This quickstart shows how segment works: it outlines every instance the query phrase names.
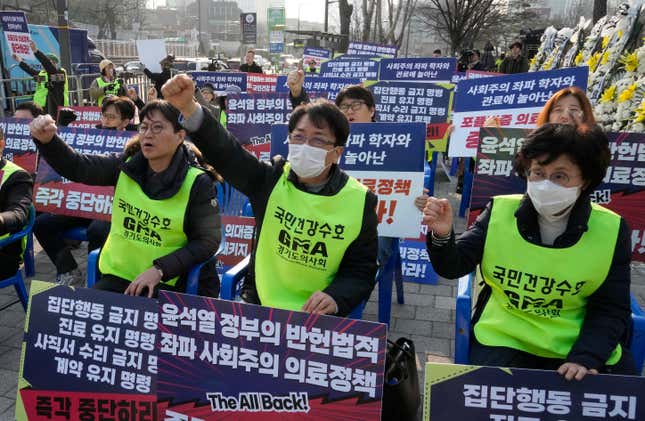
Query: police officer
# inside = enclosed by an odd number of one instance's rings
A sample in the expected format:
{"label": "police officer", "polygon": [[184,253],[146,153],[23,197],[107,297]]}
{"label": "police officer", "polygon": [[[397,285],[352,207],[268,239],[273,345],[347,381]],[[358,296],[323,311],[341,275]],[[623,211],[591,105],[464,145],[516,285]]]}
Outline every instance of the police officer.
{"label": "police officer", "polygon": [[104,59],[99,64],[101,76],[95,79],[90,87],[90,97],[96,102],[98,106],[101,106],[104,99],[107,96],[113,95],[118,96],[126,96],[127,94],[126,88],[123,79],[117,78],[114,65],[110,60]]}
{"label": "police officer", "polygon": [[33,102],[44,108],[51,115],[56,115],[59,106],[68,106],[69,102],[68,83],[66,71],[62,67],[58,67],[60,62],[59,58],[54,54],[43,54],[32,40],[30,44],[35,56],[42,66],[42,70],[36,70],[26,63],[18,56],[14,54],[13,58],[19,63],[19,67],[34,78],[36,82],[36,89],[34,93]]}

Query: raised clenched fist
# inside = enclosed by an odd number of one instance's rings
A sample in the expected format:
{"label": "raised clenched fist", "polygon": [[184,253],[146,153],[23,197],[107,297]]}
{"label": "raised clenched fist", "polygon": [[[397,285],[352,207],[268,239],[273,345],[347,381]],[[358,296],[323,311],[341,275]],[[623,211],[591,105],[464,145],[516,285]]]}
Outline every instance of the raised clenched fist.
{"label": "raised clenched fist", "polygon": [[41,115],[32,120],[30,124],[30,128],[31,136],[43,144],[50,143],[57,131],[57,127],[53,118],[49,115]]}
{"label": "raised clenched fist", "polygon": [[195,87],[194,82],[191,77],[185,74],[178,74],[166,82],[161,89],[161,92],[165,100],[175,107],[186,117],[190,116],[198,107],[198,105],[194,98],[194,93]]}

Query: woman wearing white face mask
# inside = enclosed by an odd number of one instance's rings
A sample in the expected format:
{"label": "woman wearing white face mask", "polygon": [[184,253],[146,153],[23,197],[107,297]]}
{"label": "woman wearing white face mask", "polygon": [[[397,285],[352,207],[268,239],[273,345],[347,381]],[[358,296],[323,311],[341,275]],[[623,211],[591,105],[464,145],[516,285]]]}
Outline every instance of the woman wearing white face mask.
{"label": "woman wearing white face mask", "polygon": [[545,124],[527,137],[515,160],[515,171],[527,180],[527,195],[495,196],[473,225],[456,239],[452,230],[452,210],[446,199],[429,198],[424,211],[424,222],[432,232],[428,239],[428,248],[434,269],[445,278],[457,278],[477,269],[485,282],[474,313],[470,356],[471,364],[556,370],[568,380],[581,379],[588,373],[637,374],[627,344],[630,328],[630,261],[631,251],[630,230],[620,216],[590,201],[589,195],[602,181],[611,160],[607,137],[599,127]]}

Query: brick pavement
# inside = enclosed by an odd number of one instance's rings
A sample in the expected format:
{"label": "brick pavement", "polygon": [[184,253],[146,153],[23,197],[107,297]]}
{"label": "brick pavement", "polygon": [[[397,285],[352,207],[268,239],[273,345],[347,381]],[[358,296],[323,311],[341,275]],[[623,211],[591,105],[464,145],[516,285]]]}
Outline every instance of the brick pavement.
{"label": "brick pavement", "polygon": [[[411,336],[416,345],[420,382],[423,382],[422,363],[430,357],[436,360],[451,359],[454,353],[454,329],[456,280],[440,279],[437,285],[404,284],[405,304],[399,305],[393,296],[392,315],[389,337],[395,339],[401,336]],[[0,312],[0,421],[13,420],[21,342],[24,328],[24,312],[18,303]],[[641,305],[645,307],[645,264],[633,264],[632,281],[632,291]],[[53,281],[55,277],[55,269],[36,243],[36,280]],[[436,196],[450,198],[454,209],[458,209],[459,195],[454,194],[455,180],[448,182],[444,175],[437,173]],[[377,321],[377,290],[375,290],[364,311],[364,319]],[[0,289],[0,307],[17,299],[13,288]],[[85,245],[74,252],[80,267],[84,269],[86,264]],[[456,232],[462,232],[465,226],[465,219],[457,218],[456,223]]]}

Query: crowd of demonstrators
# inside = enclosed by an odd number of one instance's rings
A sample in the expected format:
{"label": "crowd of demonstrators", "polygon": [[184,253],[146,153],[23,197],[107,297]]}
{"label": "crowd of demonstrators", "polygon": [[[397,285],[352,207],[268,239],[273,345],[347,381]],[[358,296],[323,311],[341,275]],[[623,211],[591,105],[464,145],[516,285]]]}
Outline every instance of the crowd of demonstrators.
{"label": "crowd of demonstrators", "polygon": [[[193,148],[184,143],[186,132],[178,123],[179,112],[166,101],[156,100],[148,103],[140,112],[139,136],[129,143],[121,156],[95,155],[80,154],[65,144],[56,134],[57,128],[51,116],[42,116],[31,122],[31,132],[41,156],[60,174],[68,179],[90,185],[115,186],[114,203],[111,216],[112,224],[99,258],[101,277],[95,288],[134,295],[156,296],[158,289],[184,291],[188,272],[192,266],[211,257],[219,245],[221,237],[219,216],[216,197],[216,175],[201,165]],[[219,293],[219,282],[214,265],[206,265],[201,273],[198,290],[199,295],[217,297]],[[144,209],[157,222],[142,232],[136,209]]]}
{"label": "crowd of demonstrators", "polygon": [[[4,158],[3,153],[5,145],[4,133],[0,129],[0,240],[7,237],[11,234],[20,231],[27,224],[32,201],[33,180],[30,174],[19,166]],[[24,245],[20,240],[0,249],[0,281],[16,274],[23,257]]]}
{"label": "crowd of demonstrators", "polygon": [[158,99],[163,99],[163,96],[161,92],[161,88],[166,81],[170,79],[171,75],[171,69],[174,63],[175,59],[174,55],[170,54],[163,59],[159,62],[162,70],[160,73],[153,73],[148,69],[144,67],[144,73],[154,84]]}
{"label": "crowd of demonstrators", "polygon": [[99,106],[101,106],[104,99],[108,96],[126,96],[127,92],[125,84],[123,80],[117,77],[115,67],[112,61],[105,59],[99,63],[99,68],[101,75],[92,82],[89,92],[90,94],[90,98]]}
{"label": "crowd of demonstrators", "polygon": [[[630,231],[621,216],[592,203],[589,196],[602,180],[611,161],[607,136],[598,126],[547,123],[535,130],[526,139],[515,159],[515,172],[527,181],[526,195],[495,196],[473,225],[456,239],[452,227],[453,212],[447,199],[429,198],[424,211],[424,221],[431,232],[427,244],[433,266],[437,273],[448,278],[457,278],[471,272],[479,265],[485,285],[479,296],[473,320],[470,360],[471,364],[556,370],[568,379],[581,379],[588,373],[635,374],[634,364],[627,345],[630,323],[630,266],[631,252]],[[500,272],[520,268],[543,279],[569,279],[575,287],[576,293],[560,294],[552,287],[534,288],[528,299],[506,290]],[[523,301],[529,299],[551,304],[543,313],[536,312]]]}
{"label": "crowd of demonstrators", "polygon": [[[56,268],[56,280],[59,284],[77,286],[83,286],[85,282],[85,277],[82,270],[80,270],[72,254],[70,245],[65,241],[65,232],[73,228],[86,228],[88,240],[88,253],[103,246],[110,230],[110,223],[105,221],[47,213],[42,213],[37,216],[33,232],[45,252]],[[135,105],[131,100],[125,97],[109,96],[103,102],[101,108],[101,121],[97,128],[123,131],[138,129],[130,123],[135,113]]]}
{"label": "crowd of demonstrators", "polygon": [[43,108],[51,115],[56,115],[59,106],[69,106],[68,82],[66,70],[59,66],[60,60],[55,54],[45,54],[38,49],[35,43],[30,41],[31,48],[36,58],[41,64],[43,69],[39,71],[26,63],[18,56],[14,54],[13,59],[19,63],[19,67],[25,72],[34,78],[36,82],[36,89],[34,93],[33,102]]}
{"label": "crowd of demonstrators", "polygon": [[256,73],[263,73],[262,67],[258,65],[255,61],[255,50],[249,49],[246,53],[245,58],[245,62],[241,65],[239,69],[241,72]]}
{"label": "crowd of demonstrators", "polygon": [[[336,106],[326,101],[314,102],[294,110],[289,121],[289,160],[279,157],[270,163],[262,162],[250,153],[207,112],[193,99],[194,83],[187,75],[177,75],[163,87],[164,97],[183,113],[183,125],[208,162],[235,188],[248,196],[256,218],[257,230],[257,241],[252,252],[248,275],[254,282],[246,282],[242,297],[245,301],[278,308],[344,316],[369,297],[374,286],[376,269],[377,235],[376,196],[365,187],[342,171],[337,165],[349,134],[349,122]],[[307,264],[293,257],[289,248],[285,243],[302,241],[285,229],[281,221],[287,212],[322,225],[326,223],[343,231],[338,239],[330,239],[317,231],[307,238],[311,242]]]}

